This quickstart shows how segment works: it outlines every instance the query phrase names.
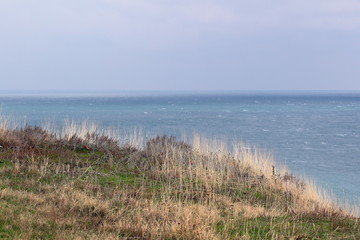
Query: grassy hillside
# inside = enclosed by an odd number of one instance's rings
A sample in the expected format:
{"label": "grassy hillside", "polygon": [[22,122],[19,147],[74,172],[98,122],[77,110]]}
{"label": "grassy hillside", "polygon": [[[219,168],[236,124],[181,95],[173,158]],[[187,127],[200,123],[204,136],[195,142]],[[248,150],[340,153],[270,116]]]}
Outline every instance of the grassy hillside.
{"label": "grassy hillside", "polygon": [[57,135],[38,127],[26,127],[19,129],[10,129],[0,123],[0,239],[360,239],[360,223],[350,212],[335,205],[322,194],[312,185],[301,180],[288,173],[285,168],[276,167],[270,156],[244,146],[234,146],[231,153],[221,145],[195,137],[192,145],[176,140],[172,137],[158,137],[148,140],[142,148],[129,144],[121,144],[112,138],[90,131],[67,131]]}

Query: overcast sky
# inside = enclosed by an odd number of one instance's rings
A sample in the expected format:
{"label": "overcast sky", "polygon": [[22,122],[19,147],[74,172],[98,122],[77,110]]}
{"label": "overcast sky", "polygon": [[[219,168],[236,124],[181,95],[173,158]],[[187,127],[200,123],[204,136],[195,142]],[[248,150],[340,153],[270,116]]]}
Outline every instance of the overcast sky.
{"label": "overcast sky", "polygon": [[0,90],[184,90],[360,90],[360,0],[230,0],[224,1],[200,0],[40,0],[0,0]]}

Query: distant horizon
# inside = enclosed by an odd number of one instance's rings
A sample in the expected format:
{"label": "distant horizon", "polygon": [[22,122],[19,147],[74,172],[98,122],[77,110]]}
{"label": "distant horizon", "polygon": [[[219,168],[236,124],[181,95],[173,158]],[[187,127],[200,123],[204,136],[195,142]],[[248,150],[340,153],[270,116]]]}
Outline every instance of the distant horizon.
{"label": "distant horizon", "polygon": [[43,96],[65,97],[69,96],[71,97],[78,96],[99,97],[130,96],[168,96],[191,95],[333,95],[346,94],[344,95],[353,94],[360,94],[360,90],[77,90],[74,89],[70,90],[0,90],[0,97],[9,96]]}
{"label": "distant horizon", "polygon": [[234,89],[222,89],[218,90],[214,89],[178,89],[180,90],[174,89],[164,89],[146,90],[142,89],[138,90],[134,89],[127,90],[115,89],[104,89],[99,90],[93,89],[0,89],[0,93],[3,92],[340,92],[360,92],[360,89]]}

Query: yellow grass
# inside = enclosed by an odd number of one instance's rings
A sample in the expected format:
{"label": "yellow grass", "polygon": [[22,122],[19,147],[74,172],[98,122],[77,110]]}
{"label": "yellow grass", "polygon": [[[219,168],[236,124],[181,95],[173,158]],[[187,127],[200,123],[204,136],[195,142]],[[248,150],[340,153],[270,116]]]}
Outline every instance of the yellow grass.
{"label": "yellow grass", "polygon": [[[33,153],[27,157],[11,159],[12,163],[0,169],[0,176],[8,176],[0,180],[0,212],[3,216],[0,221],[16,223],[20,231],[16,238],[25,239],[34,238],[36,231],[44,231],[42,237],[52,239],[227,239],[302,239],[301,236],[317,236],[321,239],[336,239],[338,229],[330,230],[322,235],[316,234],[327,222],[351,219],[354,233],[343,230],[348,238],[360,236],[359,226],[353,212],[337,205],[330,197],[308,180],[297,178],[289,174],[285,166],[278,166],[270,154],[240,143],[229,146],[223,141],[204,138],[195,134],[191,145],[168,138],[156,138],[149,141],[137,129],[131,134],[116,135],[121,131],[105,130],[90,122],[79,123],[66,121],[61,131],[47,126],[48,131],[56,132],[56,137],[66,143],[76,136],[83,141],[66,152],[37,155]],[[97,134],[108,134],[122,142],[114,152],[134,148],[123,155],[112,154],[111,149],[104,153],[100,152],[96,149],[96,138],[88,137]],[[0,138],[11,136],[5,119],[0,122]],[[93,150],[76,153],[73,149],[80,149],[82,144],[88,144]]]}

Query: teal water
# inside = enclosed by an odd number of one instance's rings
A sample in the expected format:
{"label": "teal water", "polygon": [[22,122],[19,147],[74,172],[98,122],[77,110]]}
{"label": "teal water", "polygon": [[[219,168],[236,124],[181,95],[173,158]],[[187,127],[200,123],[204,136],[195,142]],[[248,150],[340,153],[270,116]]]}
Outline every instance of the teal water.
{"label": "teal water", "polygon": [[0,95],[0,106],[2,114],[24,119],[30,124],[41,124],[48,121],[63,125],[64,119],[83,120],[93,120],[103,126],[118,128],[141,128],[147,131],[163,134],[179,136],[184,133],[188,134],[197,133],[210,137],[224,137],[230,141],[235,140],[241,140],[247,143],[272,152],[279,163],[285,163],[292,172],[309,177],[322,187],[334,193],[338,199],[347,199],[352,203],[358,203],[360,196],[360,93],[297,93],[291,94],[273,93],[201,94],[186,94],[119,95],[105,96],[84,96],[78,97],[74,95],[65,97]]}

